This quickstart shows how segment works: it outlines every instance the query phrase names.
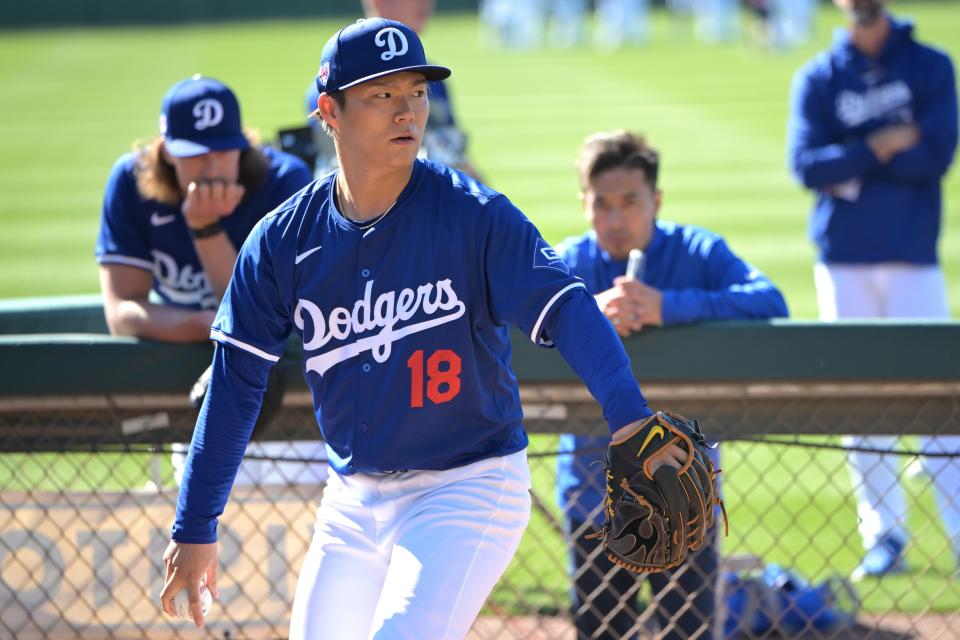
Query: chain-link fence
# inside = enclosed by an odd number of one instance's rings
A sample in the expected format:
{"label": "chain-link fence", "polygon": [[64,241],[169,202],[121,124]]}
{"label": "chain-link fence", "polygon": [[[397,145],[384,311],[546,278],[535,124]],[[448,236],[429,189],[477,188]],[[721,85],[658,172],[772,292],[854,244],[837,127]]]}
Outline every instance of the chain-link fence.
{"label": "chain-link fence", "polygon": [[[877,384],[818,384],[654,385],[644,388],[652,404],[700,418],[709,435],[718,439],[730,533],[668,576],[651,581],[610,569],[585,534],[592,531],[601,466],[588,463],[601,458],[604,428],[592,398],[578,385],[525,385],[522,390],[531,442],[529,457],[534,483],[534,513],[521,548],[470,633],[473,638],[765,637],[840,638],[960,638],[960,541],[949,514],[960,513],[956,485],[935,490],[939,481],[960,474],[960,435],[960,382]],[[182,395],[18,397],[0,401],[0,638],[284,638],[297,572],[308,544],[325,468],[319,454],[308,394],[288,392],[282,413],[248,454],[221,525],[221,595],[204,632],[161,616],[156,600],[161,584],[161,559],[176,502],[177,443],[187,441],[195,415]],[[896,508],[896,529],[907,544],[887,575],[851,580],[865,552],[858,526],[872,516],[860,511],[841,434],[893,434],[902,436],[876,464],[893,460],[894,484],[882,487],[888,498],[902,488],[904,504]],[[562,432],[600,437],[578,441],[574,452]],[[941,447],[939,454],[921,459],[916,455],[931,444]],[[558,492],[558,461],[567,463]],[[854,449],[871,450],[873,442],[860,442]]]}

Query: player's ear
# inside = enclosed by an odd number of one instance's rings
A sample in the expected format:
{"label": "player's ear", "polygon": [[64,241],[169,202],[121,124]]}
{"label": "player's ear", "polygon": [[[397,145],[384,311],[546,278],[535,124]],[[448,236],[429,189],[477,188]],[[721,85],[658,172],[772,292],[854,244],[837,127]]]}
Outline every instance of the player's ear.
{"label": "player's ear", "polygon": [[654,218],[656,218],[658,214],[661,207],[662,201],[662,194],[664,193],[660,190],[654,190]]}
{"label": "player's ear", "polygon": [[331,96],[324,92],[319,95],[318,102],[317,116],[333,129],[337,131],[338,125],[337,119],[338,115],[338,106],[336,102]]}

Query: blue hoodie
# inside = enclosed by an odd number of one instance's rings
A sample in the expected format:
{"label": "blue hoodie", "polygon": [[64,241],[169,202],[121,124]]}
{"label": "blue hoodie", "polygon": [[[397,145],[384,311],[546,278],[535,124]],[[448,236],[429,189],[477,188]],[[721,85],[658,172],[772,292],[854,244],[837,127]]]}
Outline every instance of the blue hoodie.
{"label": "blue hoodie", "polygon": [[[651,240],[645,250],[646,264],[642,279],[644,283],[661,291],[663,324],[667,326],[712,320],[747,319],[762,319],[788,316],[787,305],[780,291],[765,275],[732,252],[722,237],[701,228],[657,220]],[[603,498],[603,465],[593,464],[603,459],[610,437],[562,434],[559,451],[570,455],[559,455],[557,467],[557,500],[571,520],[578,522],[593,521],[597,526],[602,519],[600,509]],[[615,278],[625,274],[627,262],[615,260],[598,245],[595,232],[591,230],[581,236],[567,239],[556,249],[575,275],[583,279],[590,294],[596,295],[610,288]]]}
{"label": "blue hoodie", "polygon": [[[900,262],[929,265],[938,263],[936,247],[941,217],[941,180],[949,168],[958,140],[957,98],[953,67],[947,55],[914,40],[912,24],[890,19],[892,28],[888,41],[876,59],[868,58],[853,46],[848,30],[838,30],[833,46],[802,67],[794,77],[788,131],[788,162],[798,181],[815,192],[815,204],[809,230],[822,262],[857,264]],[[887,164],[881,164],[866,143],[866,137],[883,126],[914,122],[921,132],[919,144],[893,157]]]}

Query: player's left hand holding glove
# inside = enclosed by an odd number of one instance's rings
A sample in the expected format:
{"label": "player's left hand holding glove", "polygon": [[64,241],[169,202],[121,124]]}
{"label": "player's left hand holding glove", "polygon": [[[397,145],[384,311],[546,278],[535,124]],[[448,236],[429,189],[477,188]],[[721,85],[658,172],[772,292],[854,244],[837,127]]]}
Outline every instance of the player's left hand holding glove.
{"label": "player's left hand holding glove", "polygon": [[[726,514],[718,494],[716,480],[717,471],[708,455],[706,442],[697,422],[671,412],[657,412],[611,442],[607,453],[605,519],[602,530],[596,535],[602,538],[607,557],[617,565],[637,573],[658,572],[681,565],[689,552],[704,545],[707,532],[714,525],[714,507],[720,504],[726,528]],[[664,462],[676,446],[686,455],[678,469]]]}

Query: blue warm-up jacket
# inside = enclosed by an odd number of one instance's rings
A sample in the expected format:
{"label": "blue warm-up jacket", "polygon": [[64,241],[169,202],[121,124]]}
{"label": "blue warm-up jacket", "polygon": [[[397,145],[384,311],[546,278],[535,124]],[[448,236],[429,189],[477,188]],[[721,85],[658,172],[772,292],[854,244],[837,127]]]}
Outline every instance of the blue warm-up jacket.
{"label": "blue warm-up jacket", "polygon": [[[697,227],[657,221],[652,239],[645,250],[646,262],[642,282],[663,292],[662,313],[665,326],[712,320],[739,319],[762,319],[787,316],[788,310],[783,295],[765,275],[733,253],[721,236]],[[560,443],[561,452],[578,452],[558,457],[558,498],[561,508],[568,509],[567,516],[576,521],[601,520],[599,507],[603,498],[603,464],[593,464],[602,459],[610,440],[608,436],[587,436],[563,434]],[[589,292],[595,295],[611,288],[614,278],[625,275],[627,262],[615,260],[598,246],[595,232],[591,231],[581,236],[567,239],[558,246],[558,252],[576,275],[583,279]]]}
{"label": "blue warm-up jacket", "polygon": [[[816,194],[809,231],[823,263],[872,264],[886,262],[937,264],[936,246],[941,220],[941,181],[951,163],[958,141],[957,97],[953,66],[945,53],[915,41],[912,25],[889,18],[893,29],[884,48],[876,59],[867,58],[852,45],[848,31],[839,30],[832,46],[800,69],[794,77],[788,131],[788,162],[797,180]],[[884,126],[914,122],[921,131],[921,142],[882,165],[866,144],[866,137]]]}

